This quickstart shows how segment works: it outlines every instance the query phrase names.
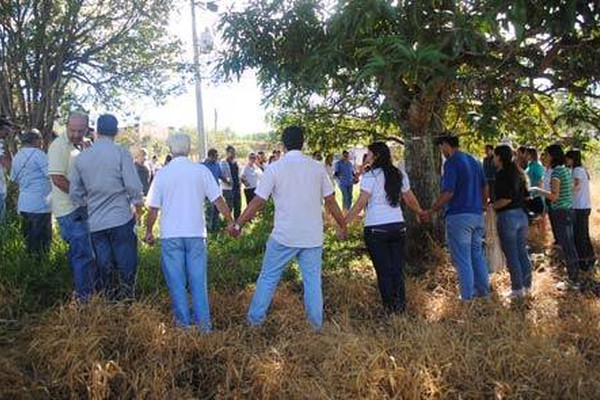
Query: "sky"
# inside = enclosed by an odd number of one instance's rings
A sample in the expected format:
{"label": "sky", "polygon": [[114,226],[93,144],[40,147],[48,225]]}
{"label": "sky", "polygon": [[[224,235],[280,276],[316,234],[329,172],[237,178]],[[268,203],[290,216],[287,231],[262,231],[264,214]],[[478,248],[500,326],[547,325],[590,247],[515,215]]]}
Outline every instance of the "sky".
{"label": "sky", "polygon": [[[261,92],[257,84],[254,72],[249,71],[244,74],[239,82],[233,82],[226,84],[216,84],[203,79],[202,90],[204,117],[206,130],[214,130],[216,110],[217,127],[219,130],[229,128],[240,134],[248,134],[266,131],[270,129],[265,120],[266,110],[261,105]],[[147,123],[173,127],[190,126],[196,126],[196,113],[195,90],[194,84],[190,83],[182,95],[171,97],[165,105],[157,106],[153,104],[139,103],[141,123]],[[169,28],[171,32],[182,40],[187,59],[192,61],[192,27],[190,7],[189,1],[180,1],[180,10],[175,10]],[[217,15],[206,11],[197,10],[198,32],[215,27],[218,19]],[[231,6],[233,0],[223,0],[218,2],[221,8]],[[216,46],[218,46],[218,38],[215,38]]]}

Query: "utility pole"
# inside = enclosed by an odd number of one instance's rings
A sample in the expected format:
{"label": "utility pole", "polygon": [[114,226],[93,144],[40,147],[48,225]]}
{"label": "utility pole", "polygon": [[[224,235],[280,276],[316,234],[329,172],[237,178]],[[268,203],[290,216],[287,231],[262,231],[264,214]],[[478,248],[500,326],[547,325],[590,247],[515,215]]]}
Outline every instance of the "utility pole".
{"label": "utility pole", "polygon": [[200,55],[196,22],[196,4],[195,0],[190,0],[191,4],[192,20],[193,49],[194,63],[195,86],[196,104],[197,127],[198,141],[198,155],[200,163],[206,158],[207,144],[207,139],[204,124],[204,120],[202,100],[202,89],[200,65]]}

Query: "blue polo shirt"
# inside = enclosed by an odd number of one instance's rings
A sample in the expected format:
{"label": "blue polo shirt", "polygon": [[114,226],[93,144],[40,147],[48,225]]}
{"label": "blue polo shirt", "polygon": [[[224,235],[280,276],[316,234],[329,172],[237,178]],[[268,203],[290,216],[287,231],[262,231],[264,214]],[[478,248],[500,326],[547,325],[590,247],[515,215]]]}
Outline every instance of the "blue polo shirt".
{"label": "blue polo shirt", "polygon": [[345,161],[342,159],[335,164],[335,170],[336,176],[339,180],[340,186],[353,186],[354,182],[353,181],[353,173],[354,171],[352,163],[349,161]]}
{"label": "blue polo shirt", "polygon": [[208,168],[217,182],[218,183],[221,176],[222,175],[220,166],[218,161],[214,160],[205,160],[203,164]]}
{"label": "blue polo shirt", "polygon": [[482,167],[480,163],[472,156],[461,151],[457,151],[448,159],[444,165],[444,173],[442,179],[442,192],[452,192],[453,196],[446,205],[446,215],[461,214],[465,213],[481,215],[483,213],[482,194],[482,190],[486,183]]}

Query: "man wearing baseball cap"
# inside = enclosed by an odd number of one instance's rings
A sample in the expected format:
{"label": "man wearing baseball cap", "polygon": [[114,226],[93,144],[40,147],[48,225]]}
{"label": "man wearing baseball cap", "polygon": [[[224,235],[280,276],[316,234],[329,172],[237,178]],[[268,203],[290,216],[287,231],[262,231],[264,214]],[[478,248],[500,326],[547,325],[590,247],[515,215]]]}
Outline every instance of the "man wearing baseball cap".
{"label": "man wearing baseball cap", "polygon": [[[141,212],[143,201],[142,185],[137,173],[132,157],[127,149],[115,144],[114,139],[118,132],[118,122],[115,116],[105,113],[97,119],[97,139],[94,146],[80,154],[76,160],[70,176],[70,198],[76,206],[87,206],[89,214],[89,222],[91,237],[97,264],[97,289],[112,300],[133,299],[138,257],[137,250],[137,238],[134,230],[136,221],[132,207],[136,208],[138,216]],[[113,273],[117,273],[120,283],[117,287],[113,287]]]}

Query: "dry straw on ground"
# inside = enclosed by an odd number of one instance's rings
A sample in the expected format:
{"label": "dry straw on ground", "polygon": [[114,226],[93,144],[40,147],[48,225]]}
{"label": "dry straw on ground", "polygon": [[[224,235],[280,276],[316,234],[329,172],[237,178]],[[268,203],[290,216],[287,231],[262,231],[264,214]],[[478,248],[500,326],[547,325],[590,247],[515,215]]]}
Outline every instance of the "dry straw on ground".
{"label": "dry straw on ground", "polygon": [[[527,303],[510,306],[497,299],[462,307],[455,297],[454,274],[444,265],[437,272],[408,284],[409,316],[385,318],[380,315],[373,281],[332,275],[325,282],[327,324],[322,334],[314,334],[305,322],[298,285],[287,284],[278,291],[269,320],[263,328],[250,329],[243,323],[251,290],[229,295],[212,294],[215,333],[205,336],[179,331],[171,326],[168,299],[154,299],[129,306],[108,304],[98,301],[78,309],[64,307],[53,311],[40,323],[27,330],[28,342],[26,352],[0,362],[0,377],[5,397],[9,398],[211,398],[490,398],[597,398],[600,388],[598,373],[600,366],[600,309],[598,300],[570,294],[562,295],[554,290],[554,270],[548,269],[535,275],[537,285],[533,299]],[[506,287],[508,281],[504,271],[493,278],[496,287]]]}
{"label": "dry straw on ground", "polygon": [[[532,298],[524,303],[506,304],[496,293],[509,287],[506,270],[492,276],[495,293],[491,300],[474,302],[464,307],[458,300],[455,274],[448,262],[442,262],[427,275],[407,282],[408,312],[406,316],[388,318],[382,315],[370,265],[352,265],[360,274],[329,273],[324,278],[326,324],[322,334],[313,333],[305,321],[300,286],[293,283],[282,285],[277,294],[267,323],[261,328],[248,328],[244,322],[245,312],[252,288],[236,293],[211,293],[215,332],[206,336],[176,330],[171,323],[170,305],[167,298],[146,299],[130,306],[108,304],[98,300],[78,309],[63,307],[52,310],[39,321],[23,322],[10,354],[0,354],[0,398],[80,398],[101,399],[132,398],[155,399],[222,398],[341,399],[354,398],[450,398],[473,399],[487,398],[596,399],[600,393],[600,299],[570,292],[557,292],[555,282],[564,275],[564,269],[546,252],[535,255],[534,292]],[[547,251],[546,243],[534,231],[535,247]],[[592,219],[598,241],[600,217],[596,211]]]}

